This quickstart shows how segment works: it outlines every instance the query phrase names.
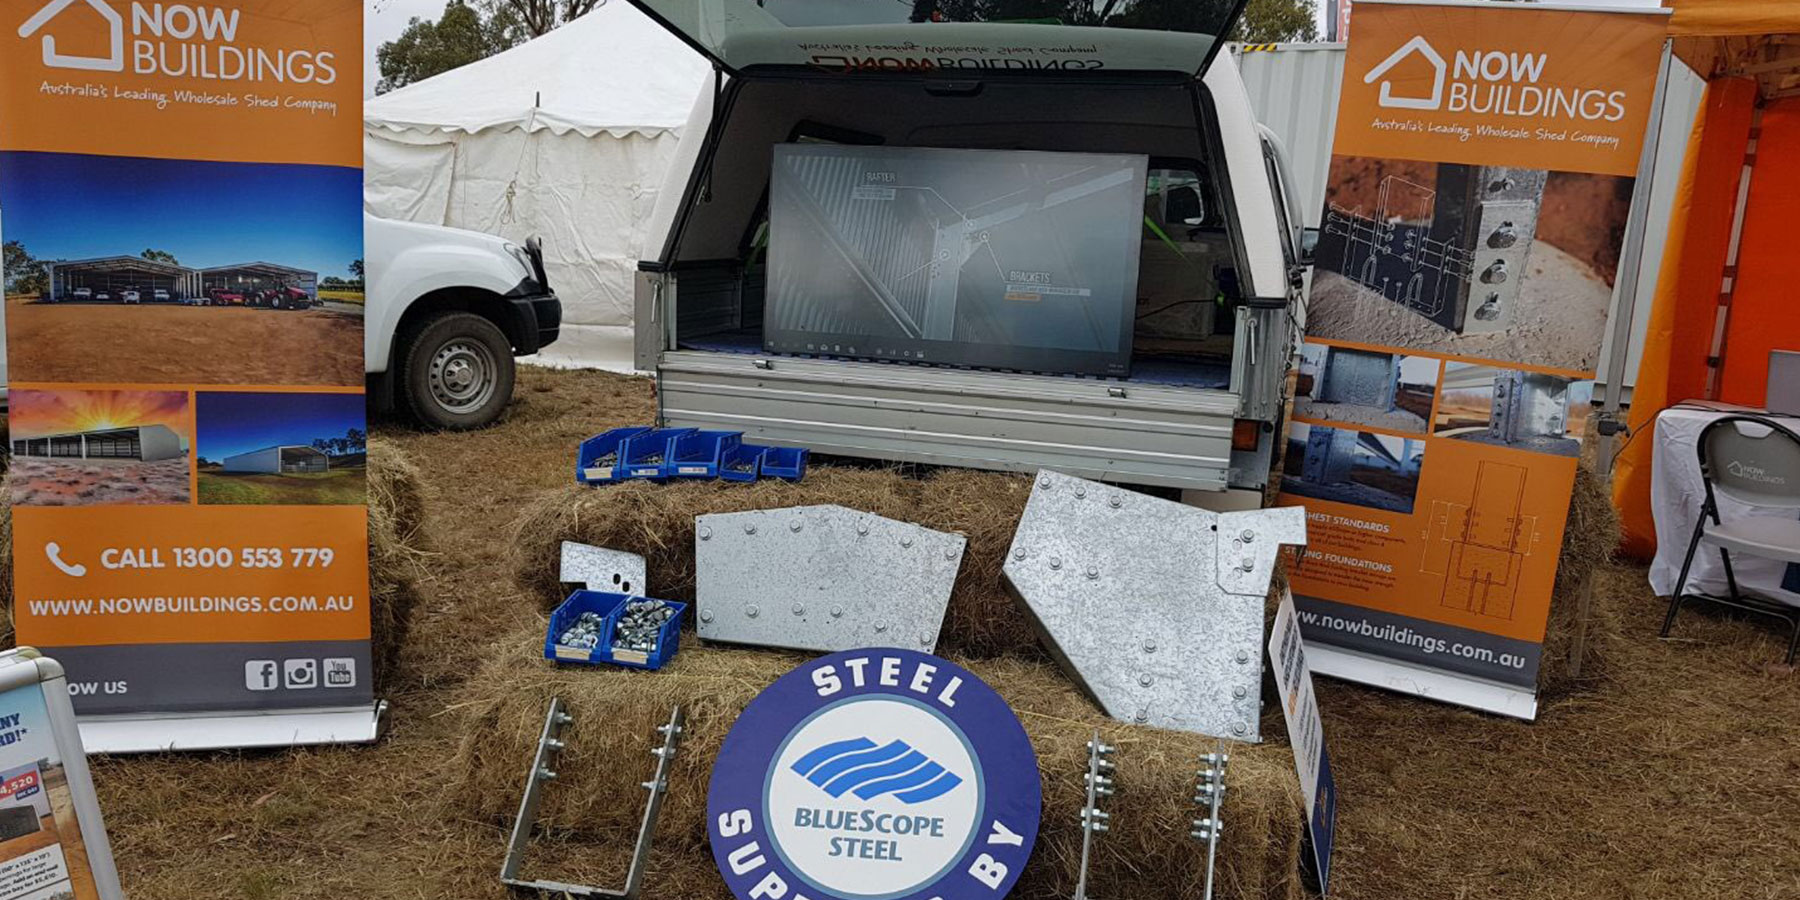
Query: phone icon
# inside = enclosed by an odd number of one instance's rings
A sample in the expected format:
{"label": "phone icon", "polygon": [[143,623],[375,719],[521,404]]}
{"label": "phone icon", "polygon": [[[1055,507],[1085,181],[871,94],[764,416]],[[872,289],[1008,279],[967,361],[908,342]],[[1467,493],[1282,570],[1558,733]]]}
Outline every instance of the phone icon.
{"label": "phone icon", "polygon": [[47,542],[44,549],[47,557],[62,572],[73,577],[84,577],[87,572],[85,565],[77,564],[72,565],[63,561],[60,555],[61,549],[57,542]]}

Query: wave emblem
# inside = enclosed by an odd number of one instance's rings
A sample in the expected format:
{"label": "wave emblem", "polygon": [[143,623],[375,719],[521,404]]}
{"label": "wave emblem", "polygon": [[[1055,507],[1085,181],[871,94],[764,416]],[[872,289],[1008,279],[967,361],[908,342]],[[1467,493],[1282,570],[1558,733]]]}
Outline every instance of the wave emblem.
{"label": "wave emblem", "polygon": [[864,736],[826,744],[806,754],[792,764],[791,769],[835,799],[849,793],[866,801],[888,793],[907,805],[926,802],[945,795],[962,783],[962,779],[898,738],[881,746]]}

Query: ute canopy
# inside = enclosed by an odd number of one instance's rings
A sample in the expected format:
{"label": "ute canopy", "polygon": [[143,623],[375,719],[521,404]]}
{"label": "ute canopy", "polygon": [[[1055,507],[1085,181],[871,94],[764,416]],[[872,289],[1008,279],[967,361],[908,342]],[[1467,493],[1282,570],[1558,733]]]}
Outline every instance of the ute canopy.
{"label": "ute canopy", "polygon": [[631,0],[636,5],[729,72],[761,67],[803,68],[828,72],[884,71],[977,72],[986,70],[1177,74],[1196,78],[1203,74],[1240,15],[1246,0]]}

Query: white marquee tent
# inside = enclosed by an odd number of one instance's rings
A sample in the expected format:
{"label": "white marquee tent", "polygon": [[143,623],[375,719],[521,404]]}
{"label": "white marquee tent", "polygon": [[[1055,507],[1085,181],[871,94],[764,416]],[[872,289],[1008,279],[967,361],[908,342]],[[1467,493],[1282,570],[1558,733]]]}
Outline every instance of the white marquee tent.
{"label": "white marquee tent", "polygon": [[562,339],[534,360],[552,364],[627,368],[634,269],[643,249],[644,230],[691,106],[711,79],[708,62],[624,0],[612,0],[588,15],[520,47],[369,100],[365,105],[365,205],[376,216],[463,228],[523,240],[535,233],[544,239],[548,276],[564,305]]}

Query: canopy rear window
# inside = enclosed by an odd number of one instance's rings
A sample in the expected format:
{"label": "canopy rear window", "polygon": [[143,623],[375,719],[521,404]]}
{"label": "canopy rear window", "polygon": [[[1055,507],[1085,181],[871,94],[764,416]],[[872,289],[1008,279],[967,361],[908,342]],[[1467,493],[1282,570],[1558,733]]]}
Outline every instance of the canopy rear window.
{"label": "canopy rear window", "polygon": [[630,0],[678,35],[731,72],[758,67],[796,67],[834,73],[869,71],[1030,71],[1035,70],[1173,73],[1199,77],[1240,14],[1245,0]]}

